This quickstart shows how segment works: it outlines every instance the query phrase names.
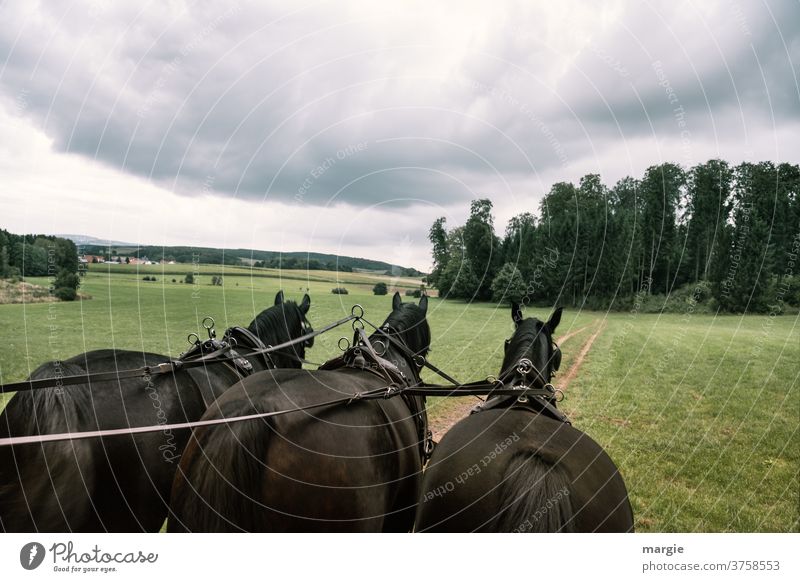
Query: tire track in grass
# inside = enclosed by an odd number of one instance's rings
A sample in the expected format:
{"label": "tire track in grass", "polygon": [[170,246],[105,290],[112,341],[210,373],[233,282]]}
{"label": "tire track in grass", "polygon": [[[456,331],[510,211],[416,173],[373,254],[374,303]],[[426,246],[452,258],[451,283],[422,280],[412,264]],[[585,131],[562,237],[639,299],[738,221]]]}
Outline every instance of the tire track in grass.
{"label": "tire track in grass", "polygon": [[568,371],[563,380],[559,382],[559,387],[563,393],[575,378],[592,346],[595,341],[606,327],[607,322],[604,319],[598,327],[594,334],[585,342],[580,351],[577,358]]}
{"label": "tire track in grass", "polygon": [[[457,422],[466,416],[469,412],[477,403],[476,399],[469,397],[458,397],[456,402],[445,411],[438,415],[430,421],[430,430],[432,431],[434,441],[438,442],[451,427]],[[594,322],[590,324],[558,338],[557,342],[562,345],[577,335],[589,328]],[[584,350],[588,352],[585,346],[594,340],[605,325],[603,321],[599,326],[597,331],[584,346],[581,352],[581,356],[585,356]],[[567,373],[567,377],[573,374],[574,364]],[[579,362],[575,362],[577,366],[584,359],[579,355]]]}

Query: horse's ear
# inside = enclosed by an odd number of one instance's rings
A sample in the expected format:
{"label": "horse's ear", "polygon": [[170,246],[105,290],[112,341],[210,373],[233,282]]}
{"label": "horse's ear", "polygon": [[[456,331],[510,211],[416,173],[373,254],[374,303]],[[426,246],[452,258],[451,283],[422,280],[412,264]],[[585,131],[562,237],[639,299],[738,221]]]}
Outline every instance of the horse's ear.
{"label": "horse's ear", "polygon": [[423,313],[426,313],[428,308],[428,296],[423,294],[419,302],[419,307],[422,309]]}
{"label": "horse's ear", "polygon": [[546,324],[551,334],[554,333],[559,324],[560,323],[563,309],[563,307],[558,307],[553,313],[550,318]]}
{"label": "horse's ear", "polygon": [[399,292],[396,292],[393,297],[392,307],[394,311],[400,308],[402,304],[402,300]]}
{"label": "horse's ear", "polygon": [[284,294],[282,290],[280,290],[276,295],[274,305],[279,305],[283,303],[284,301]]}
{"label": "horse's ear", "polygon": [[512,301],[512,319],[517,326],[522,322],[523,318],[522,310],[521,305],[517,303]]}
{"label": "horse's ear", "polygon": [[300,308],[300,309],[303,314],[307,314],[310,308],[311,302],[310,296],[307,294],[305,294],[301,303]]}

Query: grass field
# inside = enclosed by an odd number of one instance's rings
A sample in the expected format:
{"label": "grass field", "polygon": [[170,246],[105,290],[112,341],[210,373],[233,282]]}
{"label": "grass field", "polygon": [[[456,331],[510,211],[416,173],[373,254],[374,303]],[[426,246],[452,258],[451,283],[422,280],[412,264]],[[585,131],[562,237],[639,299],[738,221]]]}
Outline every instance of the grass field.
{"label": "grass field", "polygon": [[[797,316],[763,316],[655,315],[566,311],[557,335],[575,334],[563,346],[562,380],[566,378],[582,347],[599,330],[597,338],[566,390],[567,398],[561,405],[577,426],[598,441],[618,464],[628,485],[639,531],[798,531],[798,487],[800,404],[800,330]],[[414,279],[393,280],[368,274],[342,273],[338,282],[327,272],[275,272],[263,270],[253,277],[249,269],[201,267],[200,285],[171,283],[182,275],[160,274],[162,266],[151,266],[159,281],[143,282],[140,274],[121,272],[107,273],[93,265],[81,289],[94,298],[83,302],[0,306],[0,327],[4,348],[0,354],[0,382],[20,380],[41,362],[107,346],[177,355],[187,347],[186,334],[197,331],[204,316],[214,316],[218,329],[248,323],[258,311],[272,304],[275,293],[282,287],[290,299],[299,299],[308,287],[312,299],[311,322],[317,327],[348,314],[352,303],[363,304],[368,319],[378,325],[390,310],[391,296],[373,297],[371,287],[378,279],[402,289],[416,287]],[[475,380],[497,372],[502,358],[503,340],[513,332],[508,308],[485,304],[468,304],[431,299],[429,318],[433,334],[431,360],[461,380]],[[307,357],[320,362],[338,353],[335,341],[350,328],[319,337]],[[463,402],[440,398],[429,403],[431,418],[440,418],[463,408]],[[224,286],[209,286],[210,274],[224,274]],[[331,295],[330,289],[343,284],[352,292],[346,296]],[[532,309],[527,312],[545,319],[547,311]]]}

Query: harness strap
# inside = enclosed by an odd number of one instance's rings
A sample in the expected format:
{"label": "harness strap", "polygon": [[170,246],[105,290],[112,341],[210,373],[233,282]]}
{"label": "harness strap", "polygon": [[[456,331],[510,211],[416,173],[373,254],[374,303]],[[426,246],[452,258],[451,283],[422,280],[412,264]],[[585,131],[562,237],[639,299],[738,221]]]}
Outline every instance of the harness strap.
{"label": "harness strap", "polygon": [[242,355],[230,356],[223,356],[225,350],[216,350],[197,359],[185,360],[175,359],[153,366],[144,366],[139,368],[109,372],[91,373],[33,380],[26,380],[0,385],[0,393],[7,392],[61,387],[96,382],[116,381],[129,378],[139,378],[174,373],[182,369],[203,366],[209,364],[231,361],[239,357],[249,357],[262,354],[269,354],[308,340],[357,318],[352,314],[322,328],[275,346],[268,346],[250,351]]}
{"label": "harness strap", "polygon": [[70,433],[60,433],[4,438],[0,438],[0,447],[49,442],[68,441],[90,438],[143,434],[170,430],[173,431],[225,424],[274,417],[286,414],[342,404],[348,404],[354,401],[381,398],[386,398],[386,387],[381,387],[369,391],[357,392],[350,396],[315,404],[283,410],[252,414],[226,418],[203,420],[190,422],[101,430]]}

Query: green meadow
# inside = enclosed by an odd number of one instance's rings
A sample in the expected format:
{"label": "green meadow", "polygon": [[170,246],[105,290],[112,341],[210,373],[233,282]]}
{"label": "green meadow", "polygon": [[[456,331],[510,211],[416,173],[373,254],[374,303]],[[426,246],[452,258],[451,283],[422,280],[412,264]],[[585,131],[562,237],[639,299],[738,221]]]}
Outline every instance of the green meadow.
{"label": "green meadow", "polygon": [[[638,531],[798,531],[800,391],[800,330],[797,316],[719,316],[684,313],[665,315],[566,311],[556,336],[574,335],[562,344],[564,359],[556,384],[565,379],[586,342],[600,329],[593,345],[570,380],[561,408],[571,416],[574,425],[596,439],[618,464],[629,488]],[[361,273],[291,272],[202,265],[194,284],[181,283],[190,265],[135,267],[93,265],[80,288],[93,299],[80,302],[0,305],[0,327],[4,348],[0,354],[0,382],[20,381],[42,362],[71,356],[92,349],[113,347],[177,356],[188,347],[186,334],[200,333],[203,317],[213,316],[218,329],[250,323],[256,313],[273,304],[275,293],[282,288],[288,299],[300,300],[307,289],[313,301],[309,319],[316,328],[347,315],[355,302],[363,306],[368,320],[379,325],[390,310],[391,296],[373,296],[371,287],[378,281],[387,282],[391,291],[417,288],[419,281]],[[485,303],[473,304],[431,298],[428,318],[433,332],[431,361],[462,381],[475,380],[499,371],[504,341],[513,331],[508,307]],[[337,339],[353,334],[348,326],[319,337],[306,357],[322,362],[338,353]],[[431,399],[428,411],[435,422],[465,405],[453,399]],[[527,314],[546,319],[549,310],[529,309]],[[331,287],[346,286],[350,295],[332,295]],[[210,285],[213,274],[223,275],[223,286]],[[142,281],[144,274],[156,275],[157,281]]]}

